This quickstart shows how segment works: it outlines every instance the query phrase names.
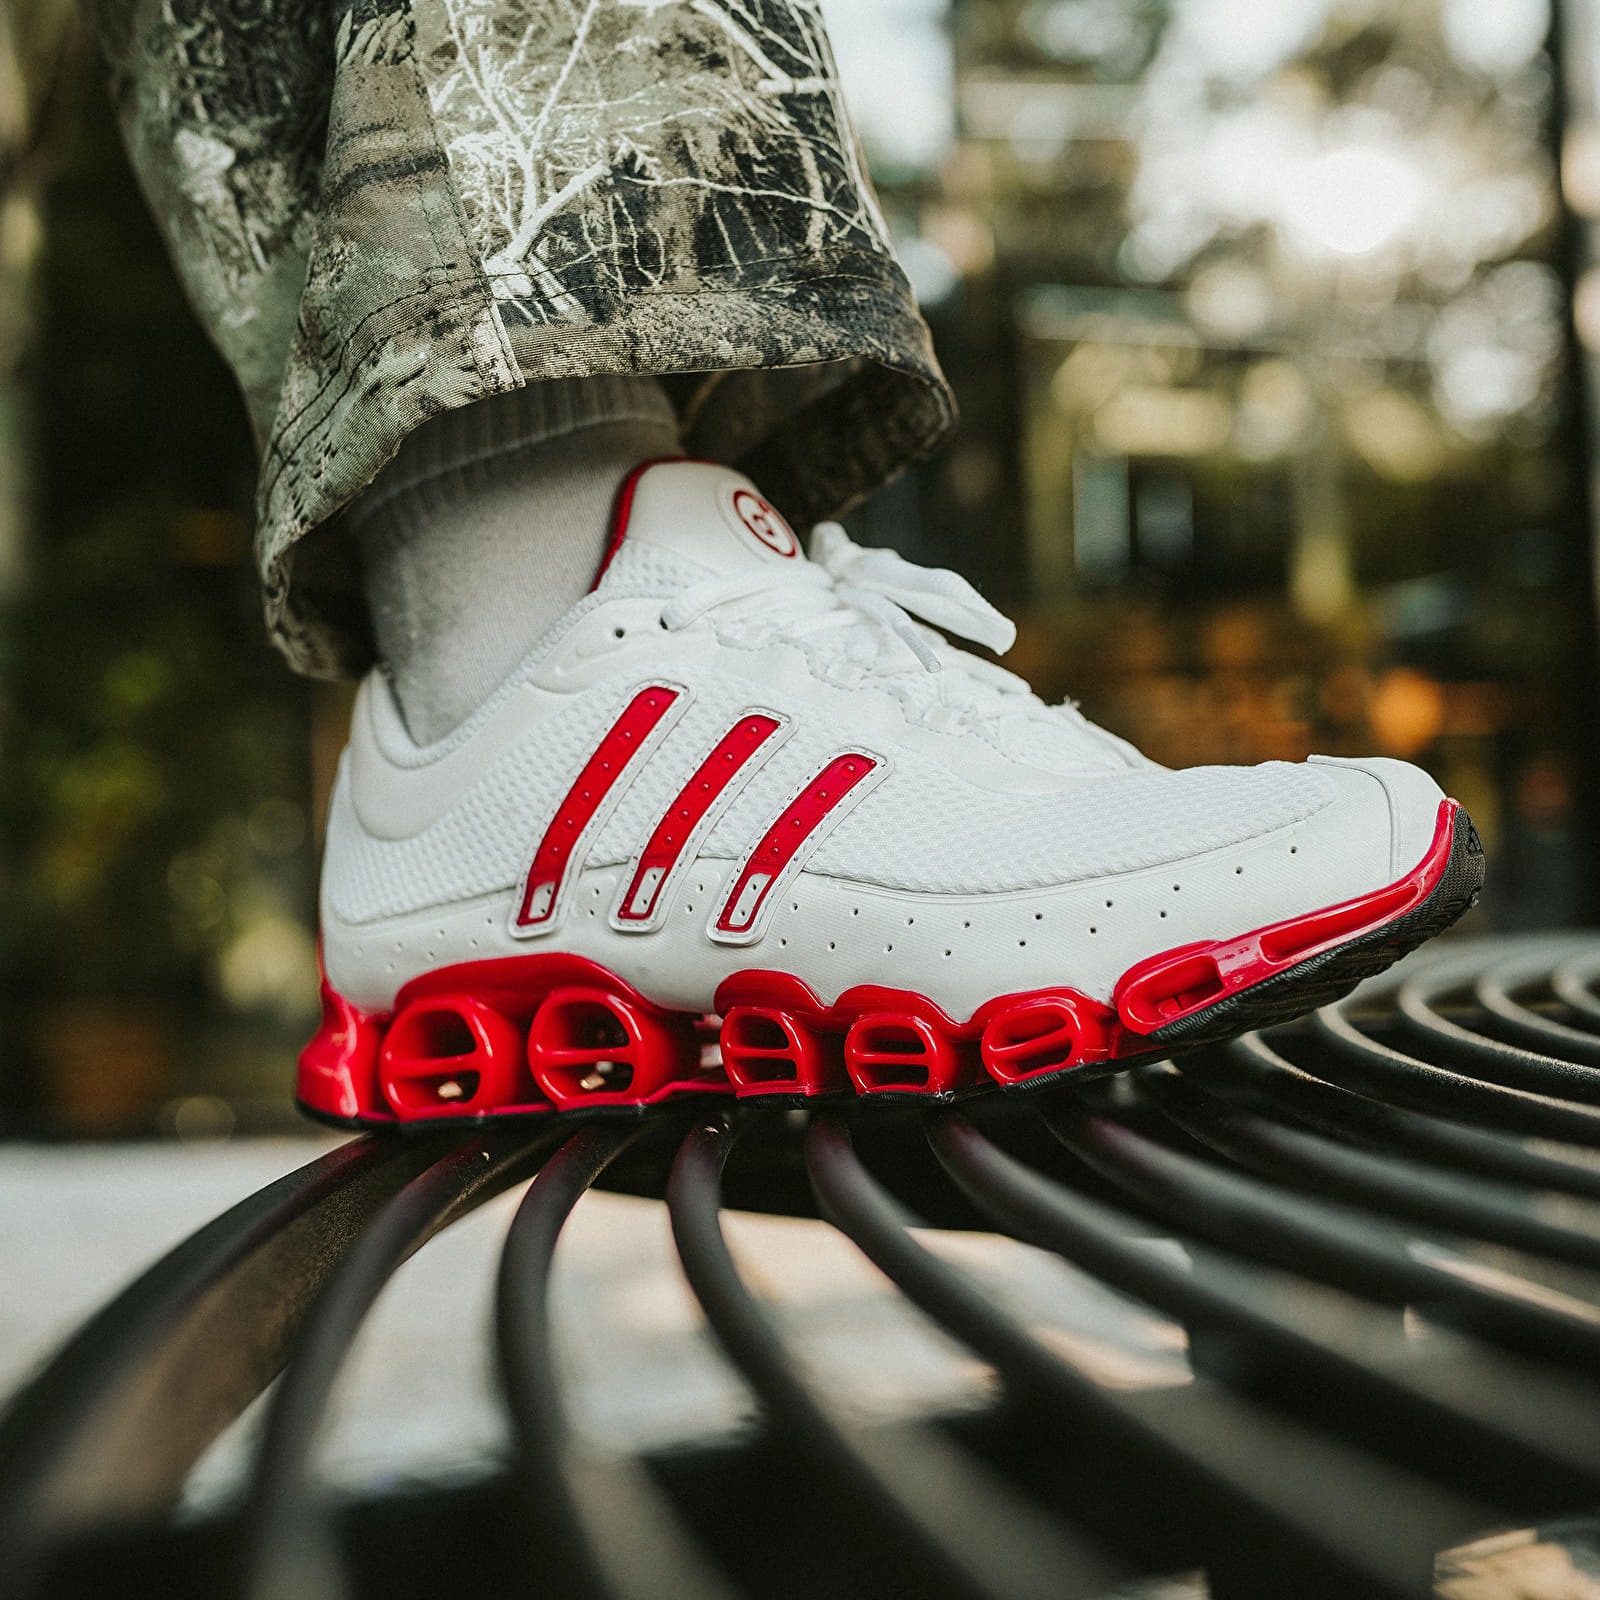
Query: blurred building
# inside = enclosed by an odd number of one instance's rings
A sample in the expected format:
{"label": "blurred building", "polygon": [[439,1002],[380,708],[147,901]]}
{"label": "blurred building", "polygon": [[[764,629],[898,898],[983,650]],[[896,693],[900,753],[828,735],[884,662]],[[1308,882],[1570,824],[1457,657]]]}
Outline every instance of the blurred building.
{"label": "blurred building", "polygon": [[[1591,914],[1593,612],[1585,489],[1589,448],[1567,335],[1574,238],[1556,184],[1562,114],[1545,0],[1285,0],[958,0],[950,19],[955,118],[949,143],[918,172],[879,171],[967,417],[961,441],[922,478],[914,546],[964,567],[1026,613],[1016,666],[1172,765],[1377,750],[1421,762],[1473,810],[1496,860],[1488,910],[1498,926],[1557,926]],[[905,493],[868,515],[874,536],[894,539]]]}

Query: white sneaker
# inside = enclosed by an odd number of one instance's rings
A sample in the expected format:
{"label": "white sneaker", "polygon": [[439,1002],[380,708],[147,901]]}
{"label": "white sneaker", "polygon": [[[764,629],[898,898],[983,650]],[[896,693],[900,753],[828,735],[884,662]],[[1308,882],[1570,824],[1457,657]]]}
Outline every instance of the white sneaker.
{"label": "white sneaker", "polygon": [[959,577],[854,546],[837,525],[818,527],[809,561],[789,527],[743,476],[713,465],[674,460],[643,467],[625,487],[603,576],[471,721],[431,748],[413,745],[381,675],[364,683],[331,806],[321,893],[325,1019],[302,1059],[297,1097],[315,1115],[356,1123],[651,1103],[690,1093],[815,1095],[839,1090],[943,1096],[983,1086],[1037,1084],[1232,1035],[1321,1005],[1447,925],[1477,898],[1483,855],[1468,818],[1421,770],[1384,758],[1168,771],[1065,707],[1046,708],[1015,676],[955,648],[913,616],[1003,652],[1014,629]]}

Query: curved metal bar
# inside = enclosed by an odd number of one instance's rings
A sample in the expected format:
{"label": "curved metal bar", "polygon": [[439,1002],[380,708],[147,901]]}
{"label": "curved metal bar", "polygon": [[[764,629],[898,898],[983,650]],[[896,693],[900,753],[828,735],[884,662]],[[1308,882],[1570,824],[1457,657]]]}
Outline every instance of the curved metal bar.
{"label": "curved metal bar", "polygon": [[1326,1058],[1318,1062],[1318,1074],[1356,1092],[1432,1115],[1586,1145],[1600,1145],[1600,1108],[1578,1104],[1549,1095],[1489,1082],[1425,1062],[1362,1034],[1347,1014],[1351,999],[1318,1010],[1312,1017],[1315,1035],[1330,1048]]}
{"label": "curved metal bar", "polygon": [[605,1600],[676,1600],[683,1596],[720,1600],[733,1594],[725,1579],[693,1543],[649,1475],[633,1461],[588,1461],[572,1444],[556,1365],[550,1309],[550,1288],[556,1245],[575,1206],[613,1159],[638,1137],[641,1128],[611,1126],[590,1126],[571,1137],[543,1167],[520,1204],[507,1239],[498,1275],[496,1334],[500,1370],[516,1436],[529,1526],[538,1541],[531,1551],[542,1577],[565,1594]]}
{"label": "curved metal bar", "polygon": [[1056,1253],[1118,1289],[1184,1322],[1202,1346],[1222,1340],[1222,1363],[1255,1389],[1264,1381],[1292,1390],[1319,1419],[1340,1428],[1353,1425],[1403,1451],[1425,1439],[1430,1457],[1465,1469],[1465,1475],[1515,1499],[1535,1480],[1551,1503],[1586,1504],[1600,1485],[1600,1442],[1588,1428],[1557,1430],[1519,1392],[1516,1404],[1496,1405],[1497,1386],[1478,1384],[1465,1391],[1431,1363],[1414,1359],[1391,1315],[1358,1300],[1190,1242],[1182,1260],[1149,1248],[1147,1225],[1038,1174],[1001,1150],[957,1113],[942,1113],[928,1118],[929,1142],[944,1168],[980,1210],[1016,1237]]}
{"label": "curved metal bar", "polygon": [[1488,1172],[1502,1179],[1600,1200],[1600,1169],[1529,1147],[1514,1137],[1452,1122],[1385,1103],[1328,1082],[1290,1060],[1259,1034],[1248,1034],[1195,1062],[1194,1068],[1231,1100],[1242,1091],[1247,1103],[1293,1118],[1296,1122],[1335,1137],[1380,1149],[1395,1149],[1470,1173]]}
{"label": "curved metal bar", "polygon": [[0,1569],[13,1596],[29,1592],[47,1547],[82,1525],[165,1513],[174,1504],[191,1467],[208,1446],[276,1374],[315,1295],[358,1230],[439,1151],[438,1141],[352,1140],[242,1201],[179,1244],[87,1322],[36,1377],[12,1399],[0,1424]]}
{"label": "curved metal bar", "polygon": [[1389,1304],[1415,1307],[1428,1317],[1518,1351],[1590,1369],[1600,1360],[1600,1309],[1467,1257],[1445,1242],[1417,1236],[1342,1205],[1311,1202],[1238,1173],[1217,1168],[1065,1101],[1045,1111],[1046,1122],[1065,1145],[1103,1176],[1166,1218],[1180,1234],[1196,1233],[1237,1252]]}
{"label": "curved metal bar", "polygon": [[1240,1107],[1224,1105],[1188,1075],[1165,1063],[1138,1070],[1139,1088],[1177,1127],[1231,1162],[1277,1183],[1343,1200],[1362,1207],[1520,1249],[1582,1267],[1600,1270],[1600,1232],[1586,1232],[1553,1224],[1537,1214],[1528,1191],[1481,1177],[1469,1179],[1387,1155],[1373,1154],[1321,1136],[1271,1122]]}
{"label": "curved metal bar", "polygon": [[553,1138],[550,1130],[521,1127],[481,1134],[443,1155],[392,1198],[344,1256],[310,1311],[270,1410],[247,1504],[243,1592],[248,1600],[335,1600],[347,1590],[310,1475],[310,1459],[331,1390],[357,1330],[388,1279],[412,1254],[443,1228],[529,1174]]}
{"label": "curved metal bar", "polygon": [[953,1443],[927,1427],[859,1428],[848,1426],[806,1381],[769,1314],[745,1287],[727,1247],[720,1223],[721,1173],[738,1134],[731,1124],[719,1118],[693,1129],[680,1149],[666,1192],[673,1230],[684,1270],[721,1345],[757,1394],[787,1441],[864,1512],[883,1521],[898,1534],[905,1555],[907,1592],[1040,1600],[1103,1594],[1116,1576],[1100,1555],[1024,1509]]}
{"label": "curved metal bar", "polygon": [[808,1168],[825,1214],[921,1308],[995,1365],[1013,1387],[1069,1428],[1081,1448],[1106,1451],[1156,1502],[1190,1507],[1202,1528],[1215,1526],[1230,1546],[1213,1547],[1209,1558],[1226,1568],[1228,1547],[1253,1539],[1256,1573],[1265,1568],[1285,1593],[1345,1593],[1413,1598],[1430,1593],[1431,1550],[1444,1547],[1450,1525],[1485,1526],[1484,1509],[1305,1429],[1295,1429],[1243,1398],[1199,1380],[1185,1393],[1192,1409],[1141,1405],[1137,1396],[1104,1389],[1046,1349],[974,1283],[920,1246],[908,1230],[914,1222],[860,1165],[843,1124],[826,1116],[813,1120],[806,1144]]}
{"label": "curved metal bar", "polygon": [[1451,968],[1436,972],[1423,971],[1404,982],[1396,998],[1396,1013],[1406,1031],[1446,1059],[1467,1066],[1495,1083],[1591,1105],[1600,1105],[1600,1069],[1480,1035],[1441,1015],[1435,1004],[1443,996],[1463,986]]}
{"label": "curved metal bar", "polygon": [[1593,986],[1600,977],[1600,954],[1578,954],[1557,966],[1551,975],[1550,986],[1556,997],[1571,1010],[1593,1026],[1600,1027],[1600,997],[1594,993]]}
{"label": "curved metal bar", "polygon": [[1600,1033],[1572,1026],[1534,1011],[1515,996],[1535,984],[1549,988],[1553,974],[1549,960],[1523,959],[1499,963],[1480,973],[1472,986],[1476,1002],[1508,1038],[1535,1051],[1560,1055],[1592,1067],[1600,1067]]}

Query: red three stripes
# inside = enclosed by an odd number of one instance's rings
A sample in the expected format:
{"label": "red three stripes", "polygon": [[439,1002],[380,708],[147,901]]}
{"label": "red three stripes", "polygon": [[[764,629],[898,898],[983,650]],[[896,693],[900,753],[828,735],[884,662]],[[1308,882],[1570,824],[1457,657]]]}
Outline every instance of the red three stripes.
{"label": "red three stripes", "polygon": [[[563,800],[535,852],[514,924],[516,932],[535,933],[555,925],[568,879],[581,867],[580,845],[584,847],[604,809],[638,770],[638,757],[684,692],[657,684],[638,692],[603,738]],[[774,745],[783,722],[764,711],[745,712],[699,766],[660,819],[642,851],[614,916],[617,926],[645,931],[654,925],[665,891],[713,822],[719,803]],[[751,938],[776,882],[880,763],[873,757],[853,750],[832,758],[771,825],[743,864],[714,922],[714,933],[735,940]]]}
{"label": "red three stripes", "polygon": [[783,724],[770,715],[756,713],[743,716],[690,779],[663,816],[642,853],[616,915],[620,923],[648,924],[652,919],[663,890],[693,837],[704,832],[702,826],[713,806]]}
{"label": "red three stripes", "polygon": [[772,891],[792,861],[844,801],[878,766],[876,759],[859,752],[851,752],[832,759],[770,827],[740,870],[714,924],[717,931],[732,936],[748,934],[754,929]]}
{"label": "red three stripes", "polygon": [[639,691],[615,722],[580,773],[545,832],[530,868],[514,927],[528,932],[553,925],[561,898],[561,892],[575,863],[576,847],[652,733],[682,696],[681,691],[658,685]]}

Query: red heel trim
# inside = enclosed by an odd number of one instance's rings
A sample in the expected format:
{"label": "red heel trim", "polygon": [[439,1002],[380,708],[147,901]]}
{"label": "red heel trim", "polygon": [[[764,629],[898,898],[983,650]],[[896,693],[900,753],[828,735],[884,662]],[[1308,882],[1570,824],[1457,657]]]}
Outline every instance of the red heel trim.
{"label": "red heel trim", "polygon": [[316,1033],[299,1054],[295,1097],[311,1111],[342,1120],[361,1118],[389,1121],[392,1115],[382,1101],[377,1082],[377,1064],[385,1019],[381,1014],[365,1013],[335,992],[323,975],[320,988],[321,1020]]}

